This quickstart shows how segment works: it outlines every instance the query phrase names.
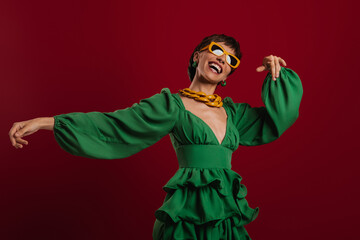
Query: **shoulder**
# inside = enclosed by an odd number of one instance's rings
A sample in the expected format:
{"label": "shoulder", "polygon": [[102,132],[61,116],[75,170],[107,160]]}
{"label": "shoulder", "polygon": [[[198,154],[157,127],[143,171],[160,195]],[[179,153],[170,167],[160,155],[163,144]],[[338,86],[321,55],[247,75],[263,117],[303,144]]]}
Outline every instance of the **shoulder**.
{"label": "shoulder", "polygon": [[169,88],[163,88],[159,91],[161,92],[156,92],[151,95],[150,98],[158,98],[156,99],[165,98],[169,98],[173,95],[172,94]]}
{"label": "shoulder", "polygon": [[178,110],[180,108],[181,104],[179,101],[179,100],[176,95],[178,94],[176,93],[172,93],[170,89],[166,87],[160,90],[160,93],[155,94],[154,96],[167,108],[171,109],[174,111]]}
{"label": "shoulder", "polygon": [[171,100],[175,101],[178,99],[176,98],[177,92],[172,93],[170,89],[168,88],[162,88],[159,94],[165,95],[167,99],[168,98],[171,98]]}
{"label": "shoulder", "polygon": [[160,92],[154,93],[149,97],[143,98],[138,102],[134,103],[131,107],[131,109],[137,112],[141,116],[148,116],[146,117],[153,116],[158,116],[162,118],[162,119],[167,117],[172,118],[176,118],[178,114],[178,110],[179,108],[171,93],[169,88],[161,88]]}
{"label": "shoulder", "polygon": [[169,88],[162,88],[160,92],[161,93],[168,94],[172,94]]}
{"label": "shoulder", "polygon": [[142,104],[143,105],[150,105],[154,106],[159,105],[164,105],[166,106],[170,104],[170,105],[174,105],[172,104],[174,101],[172,95],[172,94],[169,88],[163,88],[158,92],[152,93],[151,95],[144,98],[141,98],[139,103],[135,103],[134,105]]}
{"label": "shoulder", "polygon": [[183,104],[181,98],[182,98],[177,91],[172,93],[170,89],[168,88],[162,88],[160,92],[160,94],[165,95],[168,100],[172,102],[170,103],[174,103],[174,105],[181,109]]}

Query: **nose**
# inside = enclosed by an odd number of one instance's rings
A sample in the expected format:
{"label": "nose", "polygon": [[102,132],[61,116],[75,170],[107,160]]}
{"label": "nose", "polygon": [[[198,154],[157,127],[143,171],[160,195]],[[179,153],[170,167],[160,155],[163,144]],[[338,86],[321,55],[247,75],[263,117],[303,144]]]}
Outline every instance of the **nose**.
{"label": "nose", "polygon": [[216,57],[218,58],[217,59],[220,63],[224,64],[225,62],[225,58],[224,60],[225,54],[221,56]]}

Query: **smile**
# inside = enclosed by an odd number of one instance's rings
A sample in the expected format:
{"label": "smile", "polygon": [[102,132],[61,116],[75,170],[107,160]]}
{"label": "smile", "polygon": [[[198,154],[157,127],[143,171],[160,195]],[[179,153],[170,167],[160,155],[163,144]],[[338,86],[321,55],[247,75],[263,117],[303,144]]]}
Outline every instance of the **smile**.
{"label": "smile", "polygon": [[221,66],[214,62],[209,62],[209,66],[212,71],[213,72],[218,74],[222,73],[222,69]]}

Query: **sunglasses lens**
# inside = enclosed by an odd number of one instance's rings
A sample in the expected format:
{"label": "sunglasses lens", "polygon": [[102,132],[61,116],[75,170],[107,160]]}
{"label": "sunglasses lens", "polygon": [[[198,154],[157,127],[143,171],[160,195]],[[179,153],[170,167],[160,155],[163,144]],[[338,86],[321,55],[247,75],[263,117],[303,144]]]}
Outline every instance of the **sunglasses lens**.
{"label": "sunglasses lens", "polygon": [[222,49],[218,46],[214,44],[211,48],[211,50],[215,55],[220,56],[224,53],[223,52]]}
{"label": "sunglasses lens", "polygon": [[228,56],[227,54],[226,59],[229,64],[229,65],[233,66],[237,66],[236,65],[238,61],[233,57],[229,55]]}

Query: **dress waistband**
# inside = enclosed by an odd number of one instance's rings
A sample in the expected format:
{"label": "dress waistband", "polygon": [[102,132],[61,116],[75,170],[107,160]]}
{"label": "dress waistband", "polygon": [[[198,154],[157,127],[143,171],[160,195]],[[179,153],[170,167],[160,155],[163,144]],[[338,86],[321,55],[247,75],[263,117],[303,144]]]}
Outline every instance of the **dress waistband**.
{"label": "dress waistband", "polygon": [[180,145],[175,149],[177,156],[180,168],[188,167],[207,168],[226,168],[231,169],[231,160],[233,151],[227,148],[220,145],[203,145],[196,144],[192,145]]}

